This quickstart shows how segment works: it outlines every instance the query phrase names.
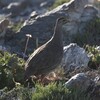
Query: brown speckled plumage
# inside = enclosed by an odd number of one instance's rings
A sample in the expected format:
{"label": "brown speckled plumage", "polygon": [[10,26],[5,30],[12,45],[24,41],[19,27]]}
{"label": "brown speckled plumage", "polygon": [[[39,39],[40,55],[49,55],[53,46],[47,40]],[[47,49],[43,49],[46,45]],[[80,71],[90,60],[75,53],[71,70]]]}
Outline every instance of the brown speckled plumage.
{"label": "brown speckled plumage", "polygon": [[54,33],[51,39],[43,45],[36,49],[31,55],[26,62],[25,67],[25,73],[24,77],[25,81],[27,78],[28,80],[30,76],[35,75],[35,76],[42,75],[46,75],[57,67],[60,63],[62,59],[63,55],[63,46],[62,31],[62,26],[66,21],[66,19],[62,17],[57,19],[54,31]]}

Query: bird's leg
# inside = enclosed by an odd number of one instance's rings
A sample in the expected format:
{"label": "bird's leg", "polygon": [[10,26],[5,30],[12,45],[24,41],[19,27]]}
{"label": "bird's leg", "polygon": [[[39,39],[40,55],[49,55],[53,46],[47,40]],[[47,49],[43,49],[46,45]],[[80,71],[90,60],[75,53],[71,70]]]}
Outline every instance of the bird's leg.
{"label": "bird's leg", "polygon": [[37,80],[39,83],[46,84],[47,83],[46,78],[44,74],[37,76]]}
{"label": "bird's leg", "polygon": [[47,77],[43,74],[38,77],[38,82],[44,84],[42,85],[46,85],[51,82],[50,81],[48,78],[49,77]]}

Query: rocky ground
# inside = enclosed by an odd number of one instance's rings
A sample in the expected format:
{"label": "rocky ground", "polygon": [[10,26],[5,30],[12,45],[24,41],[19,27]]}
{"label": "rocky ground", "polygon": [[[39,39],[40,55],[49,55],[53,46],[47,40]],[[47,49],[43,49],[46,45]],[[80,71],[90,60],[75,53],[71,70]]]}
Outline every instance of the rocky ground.
{"label": "rocky ground", "polygon": [[[21,59],[24,55],[27,60],[28,55],[32,53],[34,49],[46,42],[50,39],[53,33],[56,19],[62,16],[65,16],[68,20],[68,22],[63,26],[64,36],[63,42],[64,44],[64,54],[61,65],[68,79],[68,81],[64,84],[68,87],[76,87],[86,91],[90,93],[92,98],[91,100],[99,100],[100,94],[100,27],[99,29],[100,23],[100,1],[98,0],[71,0],[70,2],[57,6],[57,7],[50,10],[50,9],[53,5],[55,1],[56,0],[0,0],[0,50],[4,51],[8,51],[8,52],[17,54]],[[27,33],[31,36],[29,40],[29,41],[26,54],[24,54],[24,51],[27,39]],[[3,95],[2,91],[0,91],[0,95]],[[10,99],[13,100],[18,100],[16,99]]]}
{"label": "rocky ground", "polygon": [[[9,27],[8,27],[6,32],[3,37],[2,44],[3,45],[9,48],[12,52],[16,52],[20,53],[24,51],[26,40],[27,39],[26,34],[31,34],[32,36],[32,38],[30,39],[27,52],[29,53],[33,52],[31,51],[36,48],[36,41],[38,38],[38,45],[40,45],[44,43],[50,39],[53,33],[55,21],[58,17],[62,16],[66,16],[69,20],[64,26],[64,32],[65,30],[64,39],[64,45],[66,45],[72,42],[76,42],[73,37],[75,37],[77,33],[78,34],[83,34],[83,32],[87,31],[85,27],[88,27],[86,26],[91,20],[95,20],[96,16],[97,18],[98,11],[94,6],[88,5],[86,4],[89,4],[88,0],[80,1],[78,3],[78,0],[72,1],[70,3],[66,3],[50,11],[48,11],[49,7],[52,5],[53,5],[54,0],[46,0],[48,1],[42,0],[43,1],[37,0],[38,1],[30,0],[27,4],[27,0],[23,0],[19,2],[12,2],[13,0],[11,2],[11,3],[5,2],[1,0],[1,4],[2,9],[0,10],[1,14],[1,21],[4,17],[9,19]],[[32,50],[29,48],[33,48]]]}

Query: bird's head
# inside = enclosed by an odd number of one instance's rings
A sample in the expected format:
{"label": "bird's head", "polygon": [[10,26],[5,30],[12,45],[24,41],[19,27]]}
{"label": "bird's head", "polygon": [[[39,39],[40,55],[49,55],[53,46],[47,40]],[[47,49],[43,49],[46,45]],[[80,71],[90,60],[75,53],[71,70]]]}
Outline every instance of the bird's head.
{"label": "bird's head", "polygon": [[63,24],[62,25],[66,23],[68,22],[66,21],[68,21],[66,17],[61,17],[57,19],[57,23],[59,24]]}

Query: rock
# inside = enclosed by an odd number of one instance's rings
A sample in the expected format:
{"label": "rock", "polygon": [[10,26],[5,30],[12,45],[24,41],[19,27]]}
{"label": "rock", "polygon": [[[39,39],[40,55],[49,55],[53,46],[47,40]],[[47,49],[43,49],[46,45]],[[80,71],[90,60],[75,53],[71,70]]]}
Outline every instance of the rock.
{"label": "rock", "polygon": [[8,28],[6,31],[6,33],[4,39],[5,37],[5,42],[8,41],[9,41],[13,38],[16,33],[13,31],[11,30],[13,29]]}
{"label": "rock", "polygon": [[84,8],[83,12],[80,17],[80,21],[78,27],[79,25],[78,33],[82,33],[81,34],[85,33],[86,29],[86,25],[91,21],[95,20],[97,17],[98,12],[96,8],[94,6],[90,5],[86,5]]}
{"label": "rock", "polygon": [[86,5],[84,8],[83,12],[81,16],[81,22],[84,22],[92,20],[94,17],[95,19],[95,15],[96,16],[98,12],[96,8],[94,6],[90,5]]}
{"label": "rock", "polygon": [[38,16],[38,13],[35,11],[34,11],[30,14],[30,18],[34,18]]}
{"label": "rock", "polygon": [[100,75],[99,75],[95,77],[94,81],[96,85],[94,87],[92,92],[91,90],[91,96],[93,99],[94,100],[99,100],[100,98]]}
{"label": "rock", "polygon": [[9,20],[7,19],[5,19],[1,21],[0,24],[0,45],[3,45],[4,43],[4,39],[5,41],[4,37],[5,38],[6,31],[9,24]]}
{"label": "rock", "polygon": [[[39,44],[40,45],[48,41],[52,35],[53,33],[54,25],[57,18],[63,16],[67,16],[65,17],[69,19],[68,23],[65,24],[63,29],[65,32],[64,37],[64,41],[66,45],[70,43],[71,42],[73,42],[74,38],[73,40],[73,35],[75,35],[80,32],[83,32],[86,25],[88,21],[85,21],[83,20],[83,15],[87,15],[86,16],[88,15],[84,13],[87,12],[87,13],[91,12],[91,11],[90,7],[89,9],[84,8],[86,4],[87,5],[88,4],[88,0],[72,0],[68,3],[64,3],[63,5],[59,6],[56,8],[50,11],[45,13],[45,14],[33,16],[34,17],[29,16],[31,17],[27,20],[25,22],[20,31],[20,32],[17,33],[14,39],[15,40],[11,40],[16,44],[12,45],[14,43],[10,43],[12,47],[17,46],[22,50],[23,44],[24,43],[25,45],[26,37],[25,39],[25,34],[30,34],[34,37],[34,41],[32,38],[29,44],[29,48],[33,48],[34,50],[35,46],[35,41],[38,36]],[[94,16],[92,20],[93,20],[95,16],[96,18],[96,12],[94,13],[90,13],[90,15],[88,16],[93,16]],[[87,20],[91,21],[90,20],[89,17],[88,18],[87,16]],[[35,2],[40,2],[41,1],[37,1]],[[88,10],[90,9],[90,11],[86,11]],[[86,18],[85,16],[84,18],[86,19]],[[21,41],[18,40],[23,40]],[[32,1],[34,2],[36,1]]]}
{"label": "rock", "polygon": [[[85,73],[79,73],[69,79],[65,84],[65,86],[72,88],[81,89],[79,90],[87,91],[88,89],[89,88],[94,86],[95,85],[94,81],[89,78]],[[83,84],[84,84],[84,85],[83,86]]]}
{"label": "rock", "polygon": [[97,46],[96,49],[100,51],[100,46]]}
{"label": "rock", "polygon": [[14,17],[22,15],[29,15],[32,11],[32,10],[36,11],[40,11],[44,12],[42,11],[46,12],[48,7],[52,5],[54,1],[55,0],[45,0],[47,1],[43,0],[27,0],[29,1],[25,0],[20,0],[22,1],[16,0],[18,1],[9,2],[7,7],[5,7],[2,9],[2,13],[6,13],[9,14],[7,13],[11,14],[11,17]]}
{"label": "rock", "polygon": [[[36,39],[38,36],[39,44],[40,45],[44,43],[50,39],[51,35],[52,33],[53,35],[53,31],[56,19],[64,14],[60,13],[62,14],[60,14],[56,14],[56,16],[50,15],[50,16],[49,18],[45,16],[46,17],[41,17],[43,16],[39,17],[39,15],[36,19],[32,18],[35,20],[31,20],[31,18],[29,22],[29,20],[25,22],[22,29],[16,34],[14,39],[12,39],[12,43],[10,40],[11,46],[16,48],[15,45],[18,46],[21,51],[24,51],[22,47],[25,47],[26,39],[25,33],[26,34],[32,34],[32,37],[34,38],[30,39],[28,47],[28,49],[29,51],[29,48],[33,48],[32,50],[32,52],[35,47],[36,49]],[[18,49],[13,49],[16,50],[18,51]],[[6,42],[7,44],[9,43],[7,42]],[[13,44],[14,42],[14,46]],[[33,23],[35,24],[32,24]]]}
{"label": "rock", "polygon": [[75,69],[83,67],[87,67],[88,66],[89,58],[87,54],[84,49],[80,47],[76,44],[75,43],[71,43],[70,45],[64,47],[64,55],[62,60],[62,64],[61,64],[63,68],[64,68],[66,72],[69,71],[67,72],[71,71],[75,70]]}
{"label": "rock", "polygon": [[64,68],[66,73],[69,72],[70,72],[78,68],[84,67],[85,69],[88,65],[88,63],[90,59],[84,49],[80,47],[76,44],[75,43],[71,43],[70,45],[64,47],[64,56],[63,57],[61,66]]}
{"label": "rock", "polygon": [[0,45],[0,51],[6,51],[6,48]]}
{"label": "rock", "polygon": [[5,5],[0,1],[0,9],[2,9]]}
{"label": "rock", "polygon": [[7,7],[3,8],[3,13],[11,14],[11,17],[13,17],[26,14],[32,11],[27,9],[29,8],[27,7],[32,6],[32,3],[29,1],[25,0],[21,2],[14,2],[10,3]]}
{"label": "rock", "polygon": [[82,8],[78,8],[74,11],[75,10],[71,11],[70,12],[69,14],[70,18],[71,21],[70,22],[65,24],[64,27],[65,32],[67,36],[66,35],[67,38],[66,39],[68,42],[69,43],[74,41],[74,35],[75,37],[77,33],[78,34],[80,35],[85,33],[86,32],[86,28],[87,26],[86,25],[91,21],[95,20],[97,17],[98,12],[96,8],[94,6],[90,5],[85,5],[83,9]]}
{"label": "rock", "polygon": [[10,4],[10,3],[14,2],[25,1],[23,0],[0,0],[0,2],[6,5]]}
{"label": "rock", "polygon": [[49,7],[50,7],[55,1],[56,0],[31,0],[34,6],[46,7],[44,8]]}
{"label": "rock", "polygon": [[92,100],[100,100],[100,85],[97,85],[97,87],[96,85],[91,93],[91,96]]}
{"label": "rock", "polygon": [[7,19],[5,19],[1,21],[0,24],[0,32],[3,32],[6,28],[7,30],[7,28],[9,24],[9,20]]}
{"label": "rock", "polygon": [[94,0],[97,1],[93,4],[97,7],[98,11],[98,16],[100,19],[100,0]]}
{"label": "rock", "polygon": [[96,84],[96,85],[100,85],[100,75],[99,75],[97,76],[96,76],[94,80]]}
{"label": "rock", "polygon": [[93,4],[95,0],[88,0],[90,4]]}
{"label": "rock", "polygon": [[[29,3],[30,1],[32,5],[33,3],[33,6],[41,6],[39,5],[44,6],[48,6],[46,5],[51,6],[54,2],[56,0],[28,0]],[[0,4],[7,5],[11,4],[9,3],[18,2],[24,2],[25,1],[26,3],[27,0],[0,0]]]}

